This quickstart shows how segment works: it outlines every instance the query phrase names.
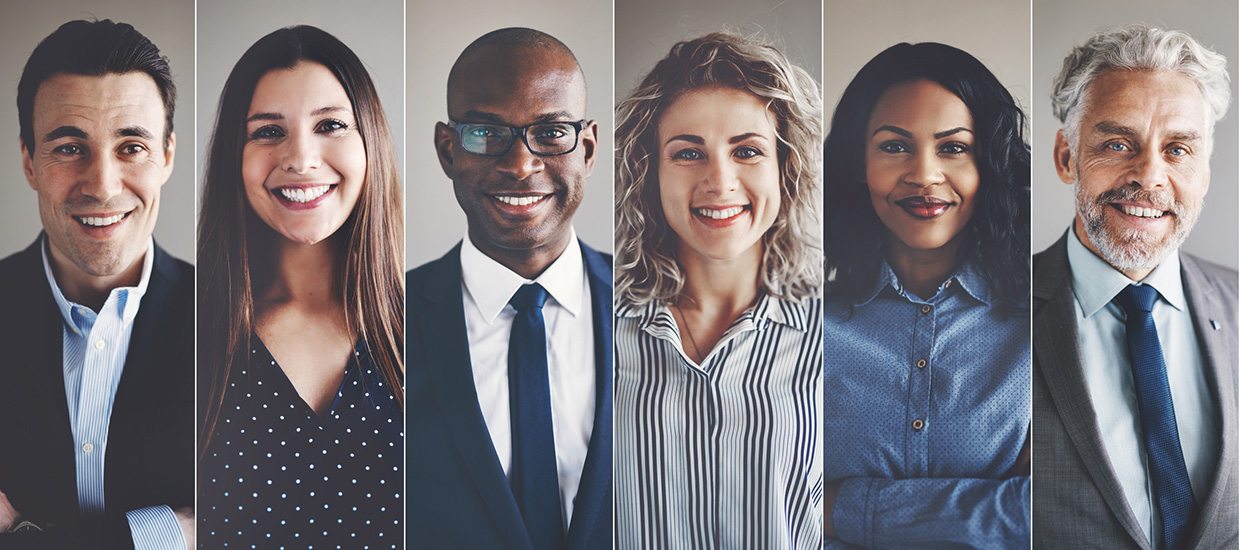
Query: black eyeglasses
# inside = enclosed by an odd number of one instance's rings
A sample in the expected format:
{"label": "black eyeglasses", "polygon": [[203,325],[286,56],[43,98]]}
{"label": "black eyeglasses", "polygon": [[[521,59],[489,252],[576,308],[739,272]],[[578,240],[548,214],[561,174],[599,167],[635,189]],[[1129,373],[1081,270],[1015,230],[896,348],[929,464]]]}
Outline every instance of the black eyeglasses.
{"label": "black eyeglasses", "polygon": [[486,156],[501,156],[507,154],[519,135],[530,152],[539,156],[555,156],[567,154],[575,150],[580,132],[589,122],[585,120],[537,123],[523,127],[515,127],[499,124],[450,121],[450,125],[456,130],[461,147],[469,153]]}

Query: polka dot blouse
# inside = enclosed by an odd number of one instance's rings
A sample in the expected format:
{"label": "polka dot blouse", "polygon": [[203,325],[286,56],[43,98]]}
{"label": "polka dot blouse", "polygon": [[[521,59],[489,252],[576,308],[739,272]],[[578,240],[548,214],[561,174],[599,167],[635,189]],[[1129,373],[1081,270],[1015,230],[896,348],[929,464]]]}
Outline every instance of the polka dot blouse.
{"label": "polka dot blouse", "polygon": [[230,374],[229,385],[208,453],[200,465],[200,496],[197,509],[199,521],[197,539],[199,548],[286,549],[397,549],[403,547],[402,503],[403,423],[400,407],[363,345],[359,344],[346,368],[344,379],[325,417],[321,418],[304,402],[266,348],[254,336],[249,367]]}

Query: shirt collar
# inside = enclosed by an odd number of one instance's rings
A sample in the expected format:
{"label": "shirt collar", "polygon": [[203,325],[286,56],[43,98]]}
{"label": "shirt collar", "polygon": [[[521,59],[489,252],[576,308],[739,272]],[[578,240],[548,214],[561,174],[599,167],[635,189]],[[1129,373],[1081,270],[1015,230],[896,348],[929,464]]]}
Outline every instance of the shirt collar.
{"label": "shirt collar", "polygon": [[[86,306],[67,300],[60,289],[50,266],[47,238],[45,234],[41,248],[43,265],[46,277],[66,327],[79,336],[85,336],[84,331],[88,331],[99,312],[95,312]],[[105,302],[104,307],[116,301],[123,310],[120,315],[124,323],[131,323],[136,316],[142,298],[147,290],[153,265],[154,251],[153,238],[148,237],[147,250],[144,255],[142,271],[138,285],[133,287],[118,287],[113,289]]]}
{"label": "shirt collar", "polygon": [[473,299],[481,316],[489,324],[495,320],[521,285],[533,282],[539,283],[557,303],[575,317],[580,313],[584,297],[584,262],[574,229],[570,229],[570,242],[562,254],[535,279],[531,281],[514,272],[483,253],[473,244],[467,234],[463,241],[461,251],[462,278],[467,291]]}
{"label": "shirt collar", "polygon": [[[759,331],[770,323],[778,323],[800,331],[807,330],[808,311],[805,302],[787,298],[781,298],[763,294],[757,300],[754,306],[744,311],[732,325],[750,320]],[[616,309],[615,316],[625,318],[644,318],[643,328],[657,323],[668,324],[673,319],[668,303],[653,301],[641,306],[623,305]]]}
{"label": "shirt collar", "polygon": [[[989,305],[992,298],[989,287],[976,265],[976,256],[974,255],[961,264],[952,275],[945,280],[936,290],[934,295],[926,299],[927,302],[937,302],[947,289],[955,282],[965,293],[984,304]],[[882,259],[879,274],[870,290],[859,296],[854,306],[860,306],[865,305],[874,299],[886,288],[890,288],[902,297],[914,302],[913,295],[904,290],[898,278],[885,259]]]}
{"label": "shirt collar", "polygon": [[1075,228],[1070,228],[1067,246],[1068,257],[1072,276],[1074,293],[1085,317],[1090,317],[1104,307],[1122,290],[1130,284],[1143,284],[1152,286],[1170,305],[1181,311],[1185,310],[1187,305],[1182,284],[1178,251],[1171,253],[1141,282],[1133,281],[1084,246],[1076,234]]}

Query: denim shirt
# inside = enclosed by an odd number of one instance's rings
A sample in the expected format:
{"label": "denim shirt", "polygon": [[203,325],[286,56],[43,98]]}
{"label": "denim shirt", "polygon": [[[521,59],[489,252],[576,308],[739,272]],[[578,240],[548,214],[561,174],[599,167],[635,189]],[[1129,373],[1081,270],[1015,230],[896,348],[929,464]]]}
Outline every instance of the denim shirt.
{"label": "denim shirt", "polygon": [[1031,354],[1029,314],[1008,315],[1000,311],[981,275],[970,260],[925,300],[904,289],[885,261],[872,291],[853,299],[828,301],[824,314],[824,472],[827,483],[842,481],[832,513],[837,539],[828,539],[826,547],[934,548],[938,547],[1025,548],[1030,544],[1031,486],[1027,472],[1009,476],[1029,435],[1031,416]]}

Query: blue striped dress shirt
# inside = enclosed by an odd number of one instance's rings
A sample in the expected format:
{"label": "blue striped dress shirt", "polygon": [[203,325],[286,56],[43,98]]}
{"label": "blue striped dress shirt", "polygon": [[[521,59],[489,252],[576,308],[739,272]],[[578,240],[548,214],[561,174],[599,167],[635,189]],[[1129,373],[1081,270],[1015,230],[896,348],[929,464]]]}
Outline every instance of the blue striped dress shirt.
{"label": "blue striped dress shirt", "polygon": [[[113,404],[124,366],[135,318],[148,285],[154,258],[154,242],[149,238],[139,286],[114,288],[99,312],[65,299],[50,268],[46,239],[42,248],[45,274],[63,318],[63,369],[70,424],[74,442],[79,509],[84,517],[99,516],[105,511],[104,478],[108,431]],[[171,507],[162,505],[130,511],[126,513],[136,550],[159,549],[186,549],[186,542]]]}

